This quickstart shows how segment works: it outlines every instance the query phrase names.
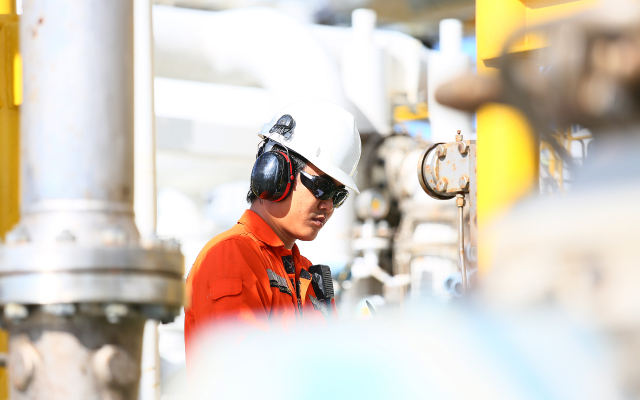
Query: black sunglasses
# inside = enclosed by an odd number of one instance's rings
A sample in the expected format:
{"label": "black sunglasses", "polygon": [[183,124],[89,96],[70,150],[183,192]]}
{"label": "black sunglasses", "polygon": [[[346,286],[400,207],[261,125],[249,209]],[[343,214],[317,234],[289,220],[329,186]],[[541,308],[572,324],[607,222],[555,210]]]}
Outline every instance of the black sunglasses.
{"label": "black sunglasses", "polygon": [[317,199],[324,200],[332,199],[334,208],[338,208],[342,205],[349,195],[349,192],[343,188],[339,188],[330,180],[323,177],[312,175],[304,171],[300,171],[300,180],[303,185],[308,188]]}

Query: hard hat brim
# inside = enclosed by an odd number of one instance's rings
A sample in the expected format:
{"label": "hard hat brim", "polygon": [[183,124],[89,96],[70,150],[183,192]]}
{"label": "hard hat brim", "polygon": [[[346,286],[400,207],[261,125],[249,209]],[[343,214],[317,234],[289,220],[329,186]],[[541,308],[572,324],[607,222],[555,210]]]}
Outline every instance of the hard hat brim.
{"label": "hard hat brim", "polygon": [[261,132],[257,134],[263,139],[269,139],[279,144],[300,155],[330,177],[344,185],[348,188],[354,190],[357,194],[361,194],[353,178],[337,167],[326,162],[319,158],[304,154],[282,142],[280,135],[266,135]]}

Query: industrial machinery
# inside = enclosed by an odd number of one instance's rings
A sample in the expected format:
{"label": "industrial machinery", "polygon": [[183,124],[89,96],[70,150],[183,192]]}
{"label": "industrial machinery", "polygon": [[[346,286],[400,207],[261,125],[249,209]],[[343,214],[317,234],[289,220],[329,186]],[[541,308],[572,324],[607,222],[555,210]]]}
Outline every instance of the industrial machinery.
{"label": "industrial machinery", "polygon": [[[467,77],[443,86],[435,96],[448,104],[465,109],[496,101],[518,107],[530,120],[536,134],[552,147],[556,157],[569,167],[574,178],[569,192],[561,197],[532,198],[522,202],[489,231],[481,229],[481,238],[492,254],[492,268],[481,286],[481,300],[492,307],[508,308],[515,311],[554,308],[589,326],[596,326],[612,345],[611,355],[621,387],[629,398],[640,398],[637,366],[639,331],[637,287],[640,281],[637,252],[639,214],[626,208],[635,204],[624,199],[635,199],[640,193],[638,152],[640,148],[640,100],[638,83],[640,79],[640,8],[636,2],[612,1],[574,18],[534,27],[514,33],[509,39],[499,60],[500,72],[492,77]],[[557,129],[572,124],[571,133],[566,136],[586,140],[585,136],[574,134],[576,124],[589,130],[592,136],[585,159],[577,163],[558,139]],[[509,52],[524,34],[541,38],[550,45],[543,51],[530,53],[527,58],[514,56]],[[621,188],[621,204],[609,192],[612,187]],[[481,91],[462,90],[469,85],[486,88]]]}
{"label": "industrial machinery", "polygon": [[[454,143],[435,143],[423,152],[417,164],[418,174],[418,179],[423,190],[430,196],[439,200],[449,200],[455,197],[458,210],[459,265],[461,278],[461,288],[463,293],[467,290],[469,274],[466,261],[465,252],[472,254],[475,261],[477,252],[477,226],[476,195],[477,191],[476,166],[476,141],[464,140],[458,129]],[[465,221],[463,209],[466,203],[465,196],[469,199],[469,212],[470,240],[469,248],[465,250]]]}
{"label": "industrial machinery", "polygon": [[176,241],[141,240],[134,220],[133,205],[134,179],[133,156],[133,1],[81,2],[66,0],[52,2],[36,0],[25,3],[20,22],[20,48],[24,65],[24,101],[21,112],[22,122],[21,219],[0,248],[0,303],[4,307],[3,323],[10,333],[9,370],[11,399],[137,399],[144,319],[173,320],[183,301],[183,259]]}
{"label": "industrial machinery", "polygon": [[[475,222],[471,230],[462,228],[469,222],[469,212],[463,212],[464,198],[460,198],[456,207],[454,203],[436,201],[455,197],[457,193],[466,193],[471,205],[469,209],[475,217],[475,167],[475,142],[462,140],[461,131],[472,136],[472,115],[441,104],[435,99],[436,88],[454,77],[471,71],[471,59],[461,51],[462,23],[458,20],[443,20],[440,24],[441,51],[430,51],[428,58],[428,111],[422,111],[421,119],[429,119],[430,131],[425,137],[418,135],[414,137],[402,132],[404,125],[401,117],[396,120],[400,132],[384,137],[378,136],[366,137],[361,166],[363,172],[359,185],[369,189],[356,199],[356,213],[359,220],[354,226],[354,238],[352,246],[355,256],[346,285],[352,292],[344,295],[350,302],[374,294],[383,294],[387,303],[400,304],[407,300],[407,295],[414,300],[428,296],[443,302],[461,296],[468,280],[474,280],[476,275],[476,247]],[[420,164],[420,176],[426,175],[419,185],[415,178],[416,164]],[[464,248],[465,234],[474,243]],[[451,144],[440,143],[455,138],[461,141]],[[373,277],[383,285],[380,289],[369,277]],[[416,113],[407,113],[411,119],[421,112],[416,107]],[[385,203],[385,212],[379,213],[380,203]],[[468,269],[468,273],[460,274],[461,269]],[[437,149],[441,156],[434,156]],[[427,191],[428,197],[420,188]]]}

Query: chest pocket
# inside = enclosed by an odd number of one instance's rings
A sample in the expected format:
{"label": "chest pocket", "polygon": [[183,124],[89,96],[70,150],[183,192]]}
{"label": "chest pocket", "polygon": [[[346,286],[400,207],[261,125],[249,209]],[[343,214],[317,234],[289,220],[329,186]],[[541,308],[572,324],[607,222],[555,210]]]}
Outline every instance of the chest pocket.
{"label": "chest pocket", "polygon": [[231,296],[240,294],[242,290],[242,279],[238,278],[226,278],[217,280],[212,283],[209,288],[209,298],[212,300],[216,300],[226,296]]}

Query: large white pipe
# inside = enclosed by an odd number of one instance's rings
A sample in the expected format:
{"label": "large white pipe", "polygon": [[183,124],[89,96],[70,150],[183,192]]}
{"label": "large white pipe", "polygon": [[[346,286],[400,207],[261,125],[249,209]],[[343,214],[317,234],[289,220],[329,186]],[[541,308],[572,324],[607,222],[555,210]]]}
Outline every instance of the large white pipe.
{"label": "large white pipe", "polygon": [[30,2],[26,4],[21,25],[21,37],[30,39],[20,41],[24,62],[24,103],[21,110],[22,140],[24,152],[23,162],[22,203],[24,209],[30,209],[50,200],[98,200],[105,203],[117,203],[122,207],[131,207],[133,203],[133,51],[131,5],[130,1],[92,2],[59,1],[48,5],[44,2]]}
{"label": "large white pipe", "polygon": [[376,12],[368,9],[357,9],[352,12],[352,33],[347,40],[347,44],[343,47],[341,60],[342,84],[348,97],[365,116],[379,133],[388,134],[391,130],[391,106],[385,80],[385,66],[383,50],[374,41],[373,35],[376,27]]}
{"label": "large white pipe", "polygon": [[[348,109],[352,108],[344,94],[338,69],[333,63],[322,46],[310,33],[306,26],[285,14],[266,8],[253,8],[212,13],[204,11],[154,6],[154,33],[158,60],[166,60],[170,64],[175,64],[175,60],[181,60],[178,73],[188,80],[189,70],[200,71],[201,66],[222,76],[236,77],[240,75],[250,78],[252,85],[261,87],[274,94],[277,108],[302,98],[317,97],[326,99]],[[192,80],[202,80],[198,76]]]}
{"label": "large white pipe", "polygon": [[462,24],[460,20],[448,19],[440,22],[440,35],[441,51],[431,51],[428,60],[429,64],[428,75],[428,104],[432,135],[432,142],[444,142],[453,141],[458,129],[464,135],[472,134],[472,114],[444,106],[435,100],[435,93],[439,86],[471,70],[471,58],[461,51],[462,33]]}
{"label": "large white pipe", "polygon": [[[271,9],[258,8],[219,12],[180,9],[171,7],[154,6],[154,33],[159,76],[218,84],[259,87],[273,96],[274,110],[301,97],[323,97],[354,112],[360,132],[390,132],[392,124],[391,111],[398,98],[405,96],[408,103],[413,105],[420,101],[420,91],[426,88],[426,49],[418,40],[400,32],[375,29],[375,13],[370,10],[355,10],[353,28],[336,27],[301,23],[282,13]],[[210,109],[207,115],[198,119],[224,118],[228,112]],[[229,119],[228,125],[235,124]]]}

